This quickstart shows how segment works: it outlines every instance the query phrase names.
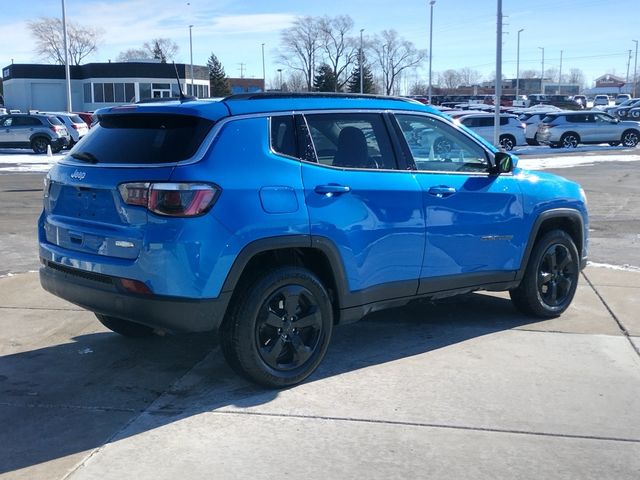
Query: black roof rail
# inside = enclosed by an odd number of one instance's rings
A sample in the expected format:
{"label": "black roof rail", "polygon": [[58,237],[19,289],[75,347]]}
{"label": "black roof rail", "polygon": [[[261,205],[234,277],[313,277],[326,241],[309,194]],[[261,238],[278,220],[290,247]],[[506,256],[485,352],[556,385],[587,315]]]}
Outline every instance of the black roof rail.
{"label": "black roof rail", "polygon": [[231,95],[222,99],[222,101],[253,100],[280,99],[315,98],[332,98],[355,99],[366,99],[387,100],[409,102],[415,102],[412,98],[367,94],[334,92],[259,92],[257,93],[244,93]]}

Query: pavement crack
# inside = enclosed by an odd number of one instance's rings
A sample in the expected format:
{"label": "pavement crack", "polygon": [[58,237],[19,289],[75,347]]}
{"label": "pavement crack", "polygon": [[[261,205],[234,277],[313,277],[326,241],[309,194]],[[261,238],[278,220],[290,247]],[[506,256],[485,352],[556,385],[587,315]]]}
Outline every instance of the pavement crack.
{"label": "pavement crack", "polygon": [[617,442],[636,443],[640,444],[640,439],[594,435],[565,434],[561,433],[532,431],[526,430],[468,426],[451,424],[445,424],[422,422],[371,419],[352,417],[339,417],[319,415],[286,414],[263,412],[254,412],[219,409],[208,413],[223,415],[235,415],[258,416],[277,418],[289,418],[311,420],[317,420],[341,422],[351,422],[371,424],[390,425],[458,430],[497,433],[559,438],[566,439],[576,439]]}
{"label": "pavement crack", "polygon": [[141,410],[103,406],[88,406],[84,405],[62,404],[31,403],[22,404],[24,403],[0,402],[0,407],[32,408],[55,409],[67,409],[80,410],[93,411],[116,412],[126,412],[135,413]]}
{"label": "pavement crack", "polygon": [[594,285],[587,276],[583,270],[582,275],[606,309],[612,317],[618,326],[623,335],[625,336],[631,347],[640,358],[640,348],[636,346],[632,340],[629,332],[621,321]]}

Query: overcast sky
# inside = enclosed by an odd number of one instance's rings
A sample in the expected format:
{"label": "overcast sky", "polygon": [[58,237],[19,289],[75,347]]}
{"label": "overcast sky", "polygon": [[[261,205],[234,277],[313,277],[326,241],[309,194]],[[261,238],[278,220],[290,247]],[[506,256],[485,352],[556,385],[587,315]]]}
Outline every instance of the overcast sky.
{"label": "overcast sky", "polygon": [[[350,15],[355,23],[354,36],[363,28],[366,37],[386,29],[394,29],[420,49],[427,49],[429,44],[429,0],[233,0],[66,0],[67,19],[80,24],[103,28],[104,36],[97,53],[88,58],[85,62],[101,62],[115,59],[122,50],[140,47],[144,42],[157,37],[169,37],[179,45],[178,62],[189,63],[189,25],[193,24],[193,55],[195,64],[205,64],[211,52],[217,54],[229,76],[240,76],[240,63],[244,64],[244,72],[247,77],[262,77],[261,43],[265,44],[267,80],[276,76],[276,59],[281,33],[296,16]],[[640,39],[640,0],[618,0],[612,3],[601,0],[503,0],[504,25],[503,50],[503,74],[509,78],[516,78],[517,31],[521,28],[520,70],[540,70],[542,46],[545,50],[545,68],[559,68],[561,50],[563,50],[563,73],[575,67],[583,71],[589,86],[596,77],[611,72],[625,78],[630,49],[632,54],[630,69],[633,77],[635,49],[632,39]],[[433,48],[433,72],[470,67],[487,77],[495,70],[496,0],[437,0],[434,7]],[[61,16],[61,0],[1,0],[0,31],[4,33],[0,46],[0,66],[16,63],[38,63],[26,23],[38,16]],[[425,66],[413,75],[426,79],[426,61]]]}

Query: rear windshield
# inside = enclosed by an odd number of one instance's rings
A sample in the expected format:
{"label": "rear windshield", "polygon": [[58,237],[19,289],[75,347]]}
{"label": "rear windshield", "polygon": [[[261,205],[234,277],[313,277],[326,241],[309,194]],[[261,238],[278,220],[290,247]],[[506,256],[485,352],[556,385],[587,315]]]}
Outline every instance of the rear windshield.
{"label": "rear windshield", "polygon": [[48,116],[47,118],[49,122],[53,125],[63,125],[63,124],[57,117],[53,116]]}
{"label": "rear windshield", "polygon": [[551,123],[559,118],[555,115],[547,115],[549,116],[545,116],[542,120],[542,123]]}
{"label": "rear windshield", "polygon": [[72,149],[70,155],[77,159],[90,161],[94,163],[127,164],[151,164],[180,162],[193,156],[212,127],[213,121],[193,116],[165,114],[117,114],[100,116],[99,121],[89,132],[82,142]]}
{"label": "rear windshield", "polygon": [[77,115],[69,115],[69,117],[73,123],[79,124],[84,123],[84,122],[81,117],[80,117]]}

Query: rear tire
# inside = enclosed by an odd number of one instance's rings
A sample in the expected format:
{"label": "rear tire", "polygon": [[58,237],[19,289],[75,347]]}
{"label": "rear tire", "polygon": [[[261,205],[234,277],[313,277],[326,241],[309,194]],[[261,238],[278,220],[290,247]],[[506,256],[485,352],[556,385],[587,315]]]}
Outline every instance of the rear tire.
{"label": "rear tire", "polygon": [[31,147],[36,154],[43,154],[47,153],[47,148],[51,143],[49,139],[44,137],[35,137],[31,142]]}
{"label": "rear tire", "polygon": [[561,140],[560,138],[560,143],[563,148],[575,148],[579,145],[580,140],[579,136],[574,133],[570,132],[562,135]]}
{"label": "rear tire", "polygon": [[227,361],[235,371],[252,381],[270,388],[282,388],[301,382],[314,372],[324,357],[331,337],[333,322],[333,310],[327,291],[318,278],[309,270],[298,267],[279,267],[264,274],[248,285],[236,299],[220,330],[222,351]]}
{"label": "rear tire", "polygon": [[509,151],[513,150],[513,149],[516,144],[516,140],[513,136],[509,135],[505,135],[501,137],[499,141],[500,145],[504,150]]}
{"label": "rear tire", "polygon": [[509,291],[512,302],[522,312],[528,315],[544,318],[556,317],[563,313],[569,306],[575,294],[579,275],[579,255],[575,244],[570,236],[562,230],[552,230],[537,240],[531,253],[521,284],[516,288]]}
{"label": "rear tire", "polygon": [[154,331],[151,327],[133,322],[105,315],[95,313],[97,319],[107,328],[123,336],[133,338],[142,338],[152,336]]}

